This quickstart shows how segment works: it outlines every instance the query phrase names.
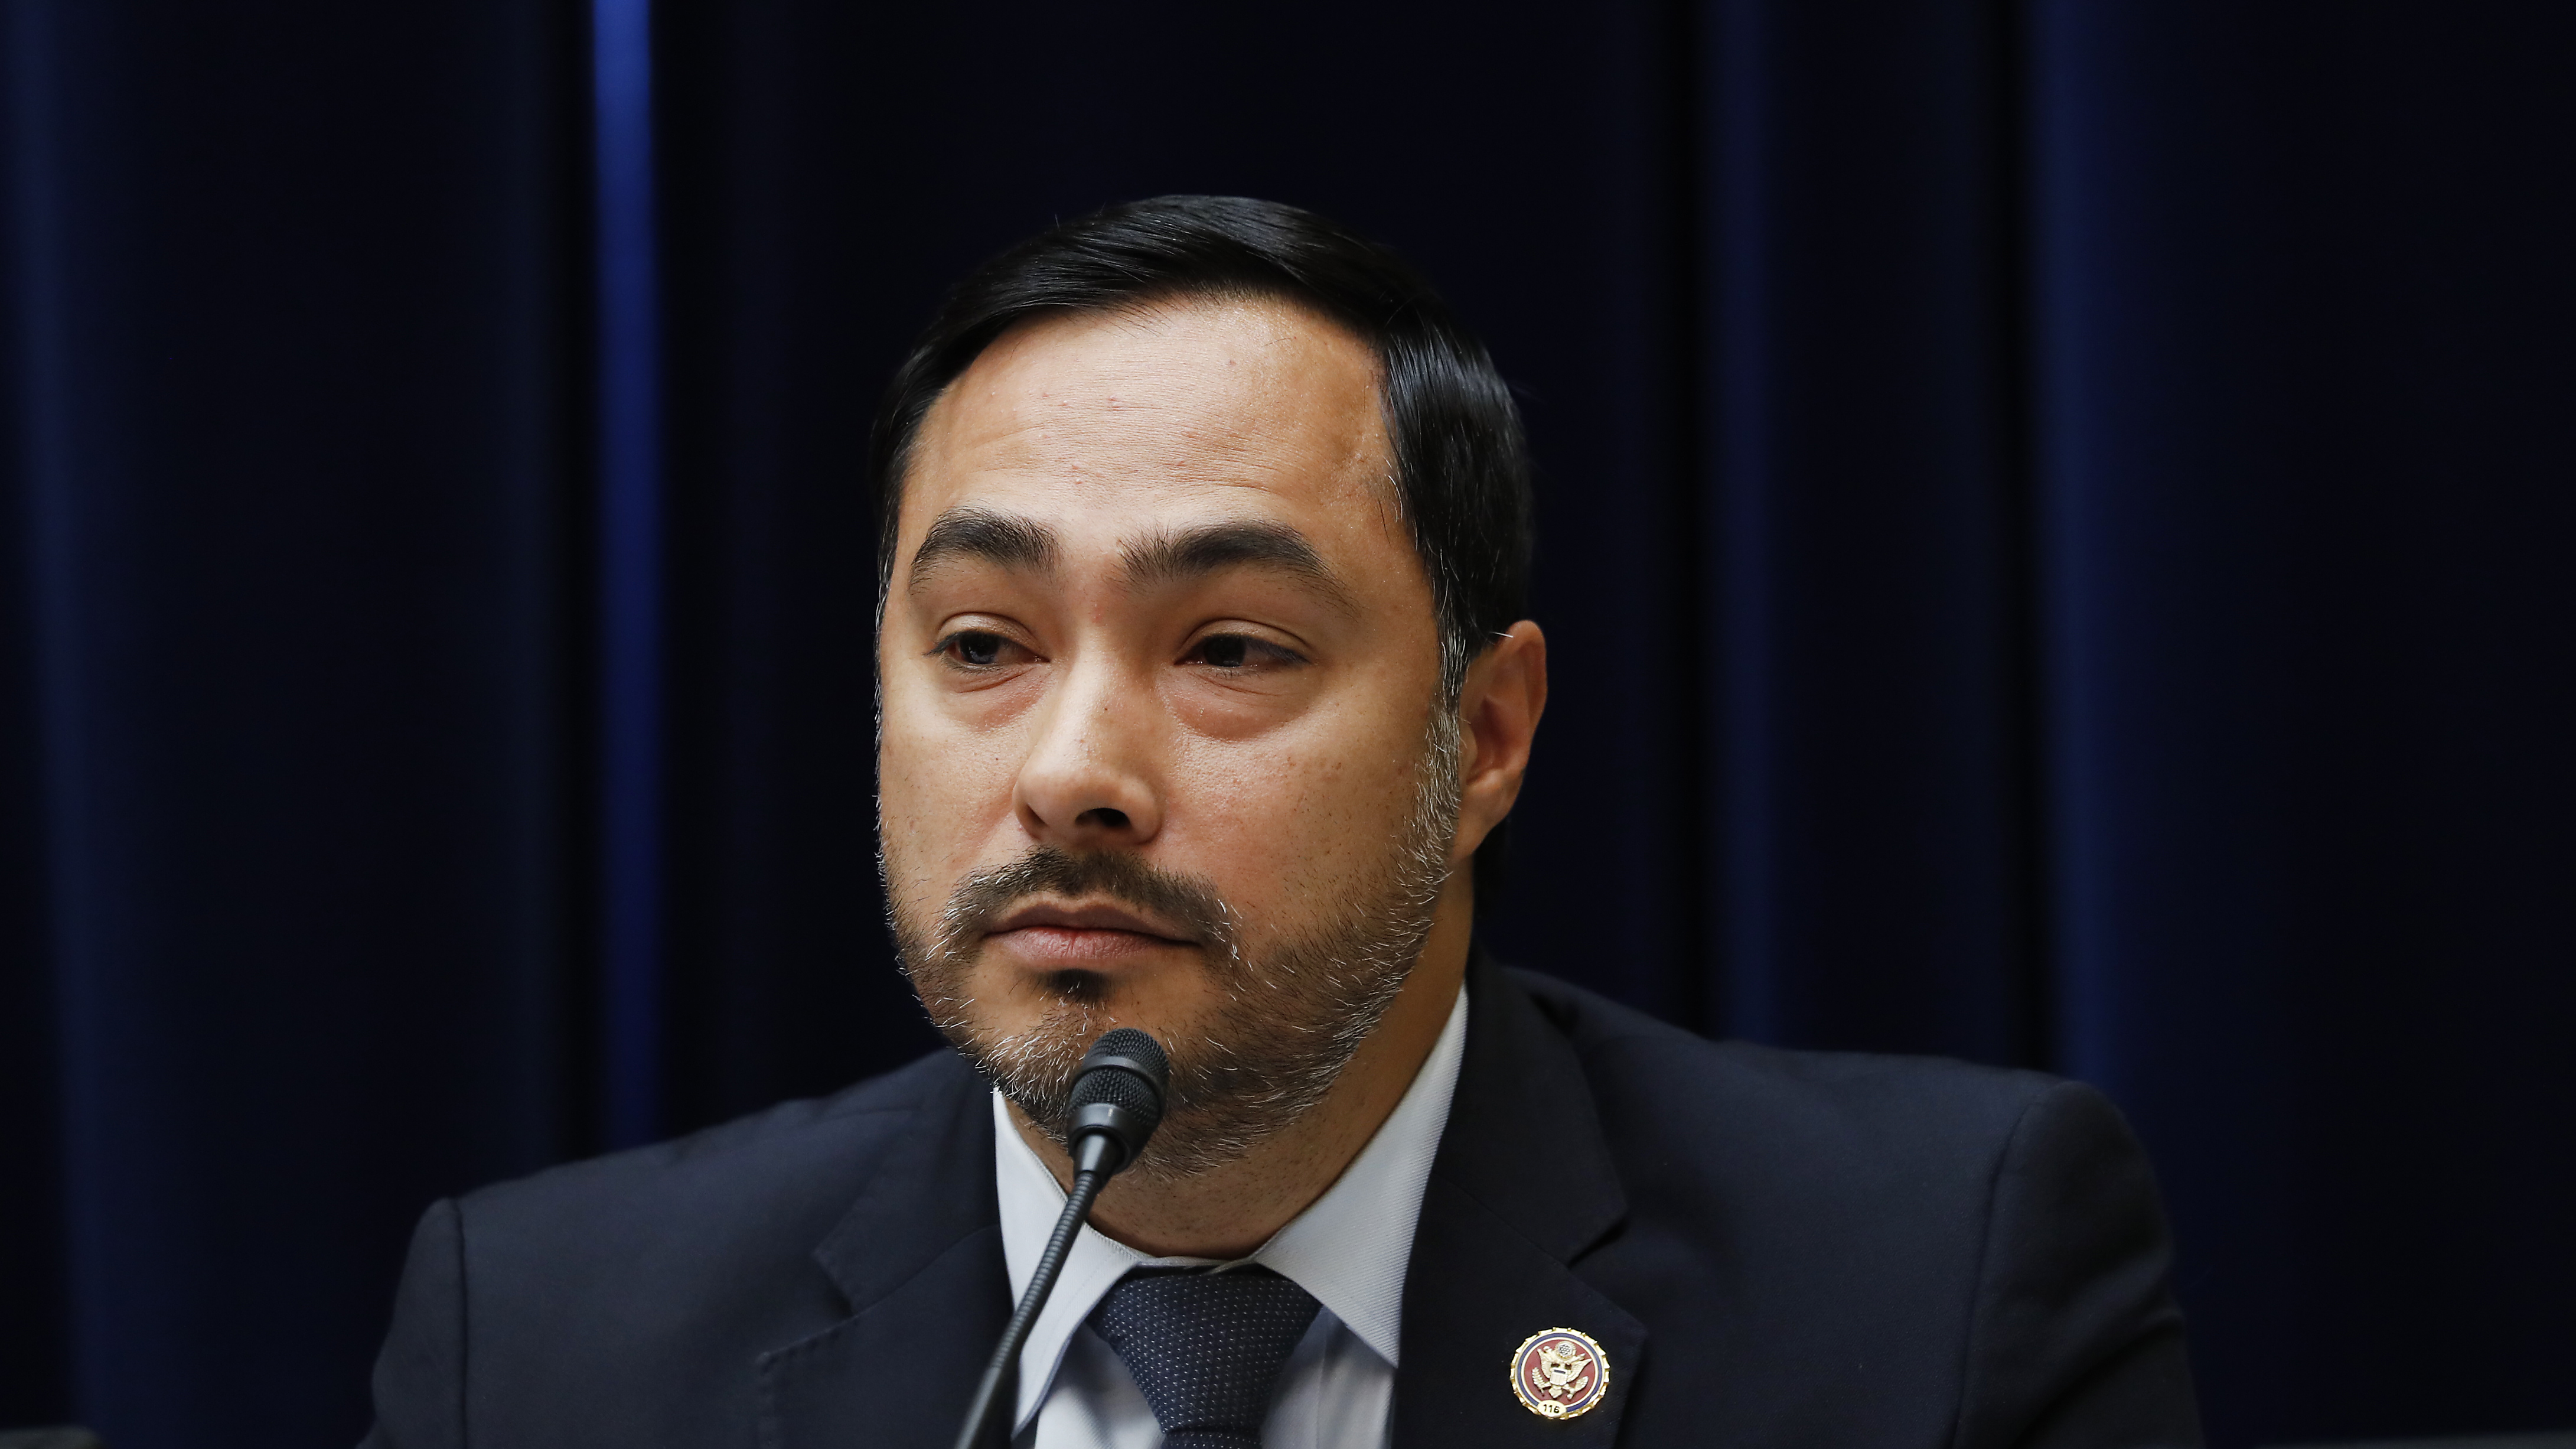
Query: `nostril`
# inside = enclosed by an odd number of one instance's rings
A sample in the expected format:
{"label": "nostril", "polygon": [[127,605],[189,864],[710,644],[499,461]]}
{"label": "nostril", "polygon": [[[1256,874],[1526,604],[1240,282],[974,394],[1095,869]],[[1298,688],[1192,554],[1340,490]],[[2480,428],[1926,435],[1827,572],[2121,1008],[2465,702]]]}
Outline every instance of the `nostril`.
{"label": "nostril", "polygon": [[1122,811],[1113,808],[1101,807],[1081,813],[1076,823],[1093,825],[1099,828],[1113,831],[1127,829],[1130,823],[1128,816]]}

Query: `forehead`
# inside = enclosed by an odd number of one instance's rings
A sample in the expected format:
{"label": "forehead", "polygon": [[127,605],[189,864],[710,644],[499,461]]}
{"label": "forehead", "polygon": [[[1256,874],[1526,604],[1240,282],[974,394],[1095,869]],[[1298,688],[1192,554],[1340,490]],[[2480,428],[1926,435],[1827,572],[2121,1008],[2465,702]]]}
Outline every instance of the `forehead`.
{"label": "forehead", "polygon": [[1362,573],[1421,573],[1395,500],[1392,456],[1379,403],[1377,362],[1367,343],[1327,319],[1291,303],[1265,298],[1207,298],[1053,317],[1015,329],[998,340],[933,404],[913,447],[898,526],[898,553],[907,557],[932,519],[964,507],[1024,516],[1048,525],[1080,554],[1155,531],[1227,520],[1292,526],[1324,554]]}

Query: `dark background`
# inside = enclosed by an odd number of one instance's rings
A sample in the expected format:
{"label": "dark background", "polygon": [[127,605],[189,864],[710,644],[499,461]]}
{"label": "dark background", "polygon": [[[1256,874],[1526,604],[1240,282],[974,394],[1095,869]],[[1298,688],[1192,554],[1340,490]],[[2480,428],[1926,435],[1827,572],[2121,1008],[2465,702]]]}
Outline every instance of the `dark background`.
{"label": "dark background", "polygon": [[[2576,209],[2576,12],[2560,4],[1869,0],[1106,7],[662,0],[655,26],[663,544],[605,527],[600,276],[589,14],[572,3],[6,0],[0,457],[0,1424],[83,1417],[121,1448],[349,1443],[409,1225],[434,1196],[862,1076],[929,1041],[884,946],[872,862],[865,420],[878,386],[947,280],[1050,218],[1165,190],[1247,192],[1314,206],[1397,245],[1434,274],[1522,390],[1543,472],[1537,614],[1553,638],[1556,690],[1490,938],[1502,952],[1714,1033],[2045,1066],[2104,1085],[2151,1145],[2176,1219],[2196,1363],[2216,1444],[2576,1426],[2576,698]],[[648,623],[658,685],[619,692],[602,641]],[[649,782],[598,768],[604,739],[658,738]],[[601,600],[610,575],[652,586],[643,613]],[[650,949],[617,935],[643,899]]]}

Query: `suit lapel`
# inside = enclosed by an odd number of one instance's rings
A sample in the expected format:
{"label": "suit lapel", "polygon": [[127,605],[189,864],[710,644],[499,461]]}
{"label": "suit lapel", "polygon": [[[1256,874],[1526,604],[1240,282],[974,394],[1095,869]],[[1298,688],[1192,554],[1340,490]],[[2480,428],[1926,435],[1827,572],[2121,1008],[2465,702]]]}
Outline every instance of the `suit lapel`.
{"label": "suit lapel", "polygon": [[[1458,1444],[1604,1449],[1615,1443],[1624,1404],[1643,1360],[1644,1325],[1574,1273],[1569,1264],[1619,1225],[1626,1205],[1578,1058],[1528,995],[1479,953],[1471,971],[1467,1053],[1426,1193],[1407,1276],[1391,1438],[1396,1449]],[[1528,1336],[1552,1328],[1576,1328],[1600,1342],[1610,1363],[1605,1400],[1578,1418],[1550,1422],[1525,1409],[1510,1388],[1514,1352]]]}
{"label": "suit lapel", "polygon": [[760,1442],[768,1449],[937,1449],[952,1444],[975,1383],[1006,1321],[1011,1304],[995,1195],[991,1115],[984,1086],[961,1062],[952,1078],[931,1092],[849,1211],[815,1251],[817,1263],[843,1293],[853,1315],[820,1333],[765,1354],[760,1360]]}

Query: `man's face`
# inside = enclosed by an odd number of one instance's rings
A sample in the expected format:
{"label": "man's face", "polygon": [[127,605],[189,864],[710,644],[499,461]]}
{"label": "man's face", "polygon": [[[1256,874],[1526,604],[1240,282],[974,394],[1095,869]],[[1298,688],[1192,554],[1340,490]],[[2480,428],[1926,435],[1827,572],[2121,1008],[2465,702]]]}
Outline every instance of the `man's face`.
{"label": "man's face", "polygon": [[1139,1171],[1188,1172],[1227,1160],[1315,1103],[1384,1009],[1419,953],[1442,882],[1457,863],[1457,722],[1444,706],[1431,590],[1396,500],[1372,354],[1360,340],[1290,304],[1229,298],[1051,319],[1005,335],[946,392],[925,419],[911,458],[882,633],[881,844],[898,945],[933,1017],[1037,1122],[1053,1126],[1076,1059],[1103,1030],[1129,1024],[1153,1033],[1174,1060],[1174,1109]]}

